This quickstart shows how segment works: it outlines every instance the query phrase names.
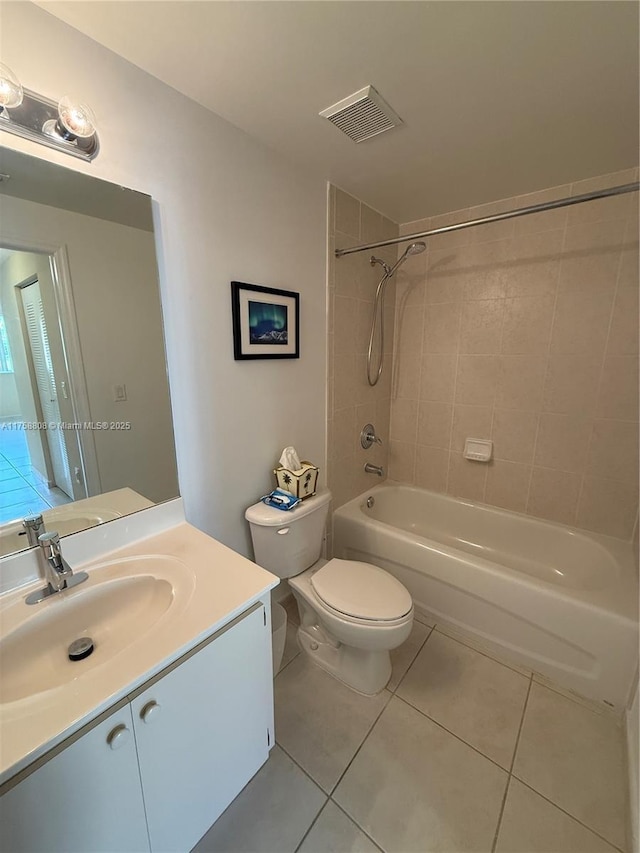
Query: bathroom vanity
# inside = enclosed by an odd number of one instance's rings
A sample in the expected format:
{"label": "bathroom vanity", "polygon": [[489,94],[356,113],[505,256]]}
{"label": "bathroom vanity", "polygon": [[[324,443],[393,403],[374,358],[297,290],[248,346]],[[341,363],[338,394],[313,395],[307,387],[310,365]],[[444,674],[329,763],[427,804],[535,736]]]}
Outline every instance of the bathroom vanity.
{"label": "bathroom vanity", "polygon": [[[3,674],[0,702],[0,819],[4,850],[127,851],[190,850],[266,760],[273,741],[273,692],[271,658],[270,591],[278,582],[274,576],[184,522],[180,499],[66,538],[63,547],[68,563],[89,573],[87,582],[30,607],[23,600],[40,582],[33,580],[0,595],[0,658]],[[95,651],[81,661],[69,661],[66,648],[80,631],[94,639]],[[23,573],[33,552],[7,559],[21,560]]]}

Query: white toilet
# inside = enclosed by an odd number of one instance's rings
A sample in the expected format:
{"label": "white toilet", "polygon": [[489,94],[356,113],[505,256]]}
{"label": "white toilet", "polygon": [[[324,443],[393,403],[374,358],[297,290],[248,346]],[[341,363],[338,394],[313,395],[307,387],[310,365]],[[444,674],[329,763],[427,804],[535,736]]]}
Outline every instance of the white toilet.
{"label": "white toilet", "polygon": [[290,511],[283,511],[258,503],[248,508],[244,514],[250,525],[256,563],[280,577],[288,580],[298,604],[301,620],[298,637],[301,648],[320,666],[356,691],[366,694],[375,694],[384,688],[391,675],[390,650],[400,645],[408,636],[412,627],[414,612],[411,596],[400,582],[382,569],[367,563],[337,559],[326,561],[320,559],[324,530],[331,494],[327,489],[307,499]]}

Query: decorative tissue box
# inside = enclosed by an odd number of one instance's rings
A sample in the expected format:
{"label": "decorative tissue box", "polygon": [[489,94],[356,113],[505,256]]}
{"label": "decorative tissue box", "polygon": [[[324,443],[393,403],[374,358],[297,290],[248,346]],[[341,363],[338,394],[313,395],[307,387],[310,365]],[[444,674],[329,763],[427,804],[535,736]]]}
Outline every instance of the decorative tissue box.
{"label": "decorative tissue box", "polygon": [[315,494],[319,469],[311,463],[303,460],[300,469],[292,471],[282,466],[278,466],[274,471],[278,487],[283,490],[289,492],[300,499],[304,499]]}

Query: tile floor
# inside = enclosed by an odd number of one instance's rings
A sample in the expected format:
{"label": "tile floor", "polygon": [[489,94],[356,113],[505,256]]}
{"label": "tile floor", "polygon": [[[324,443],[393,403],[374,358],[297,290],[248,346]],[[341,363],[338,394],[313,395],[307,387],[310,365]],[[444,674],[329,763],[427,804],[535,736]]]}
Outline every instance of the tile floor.
{"label": "tile floor", "polygon": [[0,423],[0,523],[7,522],[69,502],[70,498],[58,488],[49,488],[42,478],[33,471],[24,431],[20,429],[14,429],[10,423]]}
{"label": "tile floor", "polygon": [[195,848],[198,853],[348,853],[438,853],[481,851],[500,853],[613,853],[626,850],[626,778],[623,732],[614,718],[551,690],[519,667],[512,668],[417,620],[406,643],[392,653],[393,675],[387,689],[374,698],[358,695],[310,663],[297,649],[295,637],[297,610],[290,599],[287,644],[281,670],[275,680],[276,744],[268,761]]}

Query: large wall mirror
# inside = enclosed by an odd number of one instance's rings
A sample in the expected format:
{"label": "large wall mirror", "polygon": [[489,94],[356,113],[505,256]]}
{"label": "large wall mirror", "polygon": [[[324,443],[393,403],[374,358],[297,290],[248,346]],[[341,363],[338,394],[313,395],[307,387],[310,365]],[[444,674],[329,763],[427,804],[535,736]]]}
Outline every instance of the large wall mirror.
{"label": "large wall mirror", "polygon": [[5,148],[0,148],[0,439],[0,556],[29,547],[29,533],[23,522],[26,517],[42,515],[45,528],[66,535],[178,496],[178,486],[150,197]]}

